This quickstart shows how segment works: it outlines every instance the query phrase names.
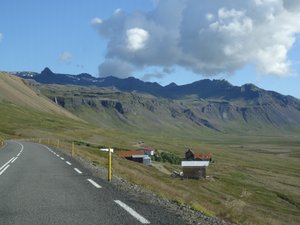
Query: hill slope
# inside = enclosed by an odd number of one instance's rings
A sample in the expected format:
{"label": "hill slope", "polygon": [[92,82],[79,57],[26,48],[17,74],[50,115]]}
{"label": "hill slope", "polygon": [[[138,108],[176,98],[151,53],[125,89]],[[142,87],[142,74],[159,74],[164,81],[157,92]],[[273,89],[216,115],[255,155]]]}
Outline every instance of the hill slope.
{"label": "hill slope", "polygon": [[28,82],[14,76],[8,74],[0,73],[0,131],[0,137],[9,137],[11,138],[16,136],[29,137],[41,137],[45,136],[47,137],[57,135],[63,135],[71,132],[75,133],[75,131],[84,133],[86,131],[80,131],[82,127],[87,127],[86,123],[74,115],[63,108],[57,105],[41,94],[29,86]]}
{"label": "hill slope", "polygon": [[78,120],[78,118],[63,108],[58,106],[43,96],[38,94],[29,87],[28,88],[29,83],[27,83],[23,80],[14,76],[7,74],[0,73],[0,101],[4,101],[13,103],[17,105],[43,112],[50,113],[58,115],[65,116],[72,119]]}

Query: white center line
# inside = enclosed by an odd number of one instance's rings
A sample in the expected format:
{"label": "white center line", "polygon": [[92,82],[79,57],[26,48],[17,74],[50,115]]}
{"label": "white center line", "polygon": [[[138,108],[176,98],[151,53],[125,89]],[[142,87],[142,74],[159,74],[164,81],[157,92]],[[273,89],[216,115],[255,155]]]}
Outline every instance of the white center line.
{"label": "white center line", "polygon": [[97,188],[103,188],[101,186],[91,179],[87,179],[89,182]]}
{"label": "white center line", "polygon": [[82,173],[79,169],[75,168],[74,169],[77,173],[82,174]]}
{"label": "white center line", "polygon": [[150,224],[150,222],[142,216],[139,214],[134,210],[130,207],[121,201],[119,200],[114,200],[114,202],[118,204],[120,206],[130,214],[143,224]]}
{"label": "white center line", "polygon": [[61,160],[64,160],[63,156],[62,158],[61,156]]}
{"label": "white center line", "polygon": [[59,157],[61,156],[57,154],[56,156]]}
{"label": "white center line", "polygon": [[14,157],[16,158],[12,160],[11,163],[14,163],[15,161],[18,157]]}
{"label": "white center line", "polygon": [[12,158],[7,162],[0,168],[0,171],[13,160],[16,158],[14,157]]}
{"label": "white center line", "polygon": [[1,172],[0,170],[0,174],[1,176],[10,165],[7,165]]}
{"label": "white center line", "polygon": [[69,165],[73,165],[68,161],[65,162]]}

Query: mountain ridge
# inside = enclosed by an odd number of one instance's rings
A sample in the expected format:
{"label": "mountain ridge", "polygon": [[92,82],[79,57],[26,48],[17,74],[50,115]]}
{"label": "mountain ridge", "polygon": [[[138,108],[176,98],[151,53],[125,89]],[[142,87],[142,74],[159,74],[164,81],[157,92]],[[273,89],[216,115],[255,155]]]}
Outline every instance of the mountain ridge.
{"label": "mountain ridge", "polygon": [[130,92],[137,91],[143,93],[147,93],[159,97],[174,99],[181,98],[190,95],[196,95],[201,98],[212,98],[214,97],[229,100],[240,98],[248,100],[257,97],[261,94],[277,95],[277,97],[293,99],[299,100],[299,99],[290,95],[283,95],[274,91],[270,91],[262,89],[252,84],[245,84],[241,86],[234,86],[226,80],[215,80],[205,79],[182,85],[178,85],[174,83],[163,86],[155,82],[145,82],[134,77],[123,78],[119,78],[111,76],[97,78],[87,73],[82,73],[77,75],[54,73],[47,66],[41,73],[29,72],[15,72],[14,75],[27,79],[32,79],[40,83],[47,84],[77,85],[84,86],[110,87],[114,87],[122,91]]}

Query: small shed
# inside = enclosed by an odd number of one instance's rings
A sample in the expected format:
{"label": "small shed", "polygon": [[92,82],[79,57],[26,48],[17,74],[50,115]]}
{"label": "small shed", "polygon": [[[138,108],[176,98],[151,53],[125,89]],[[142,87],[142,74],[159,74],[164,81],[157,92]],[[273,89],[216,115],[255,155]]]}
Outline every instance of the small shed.
{"label": "small shed", "polygon": [[186,178],[196,178],[194,179],[206,178],[206,168],[209,164],[209,161],[182,161],[181,164],[183,172],[183,177]]}
{"label": "small shed", "polygon": [[143,164],[149,166],[151,166],[151,158],[149,156],[145,156],[143,159]]}

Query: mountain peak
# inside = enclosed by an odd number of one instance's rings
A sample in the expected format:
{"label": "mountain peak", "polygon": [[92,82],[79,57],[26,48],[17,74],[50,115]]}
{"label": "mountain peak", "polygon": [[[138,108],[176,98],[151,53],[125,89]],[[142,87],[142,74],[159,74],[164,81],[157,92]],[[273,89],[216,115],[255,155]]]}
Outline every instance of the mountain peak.
{"label": "mountain peak", "polygon": [[241,86],[241,90],[242,92],[249,91],[258,91],[261,89],[259,88],[253,84],[249,83],[248,83],[246,84],[245,84]]}
{"label": "mountain peak", "polygon": [[50,75],[54,74],[47,66],[41,73],[41,75]]}
{"label": "mountain peak", "polygon": [[175,83],[173,82],[165,86],[166,88],[177,87],[179,86]]}
{"label": "mountain peak", "polygon": [[82,74],[78,74],[77,77],[80,78],[85,78],[89,79],[93,78],[93,76],[87,73],[80,73]]}

